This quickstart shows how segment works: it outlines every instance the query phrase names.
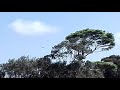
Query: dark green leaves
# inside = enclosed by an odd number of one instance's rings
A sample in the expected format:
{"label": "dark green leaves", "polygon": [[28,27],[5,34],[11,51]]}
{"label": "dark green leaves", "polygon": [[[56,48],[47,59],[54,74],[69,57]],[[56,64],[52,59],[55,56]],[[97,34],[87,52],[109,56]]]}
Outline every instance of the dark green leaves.
{"label": "dark green leaves", "polygon": [[[79,30],[81,31],[77,31],[74,33],[69,34],[71,35],[66,36],[65,41],[63,41],[57,45],[53,47],[52,52],[54,52],[54,55],[56,55],[56,58],[60,56],[62,53],[62,57],[64,57],[65,53],[66,55],[68,54],[72,54],[74,58],[75,57],[85,57],[90,54],[96,51],[103,51],[112,49],[115,46],[114,37],[112,33],[108,33],[102,30],[96,29],[92,29],[86,28],[88,29]],[[66,53],[70,51],[72,53]]]}

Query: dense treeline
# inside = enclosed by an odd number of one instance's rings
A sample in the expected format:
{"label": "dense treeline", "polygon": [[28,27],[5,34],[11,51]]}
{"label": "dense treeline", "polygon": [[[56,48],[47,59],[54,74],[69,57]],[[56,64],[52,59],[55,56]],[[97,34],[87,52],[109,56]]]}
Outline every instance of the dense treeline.
{"label": "dense treeline", "polygon": [[[29,58],[29,56],[21,56],[20,58],[16,59],[9,59],[8,62],[0,65],[0,77],[3,78],[119,78],[120,76],[120,56],[116,55],[112,55],[108,57],[100,59],[102,60],[100,61],[93,62],[89,61],[85,61],[82,59],[85,59],[88,55],[93,53],[94,52],[104,51],[112,49],[115,46],[114,37],[112,33],[107,33],[104,31],[100,30],[88,29],[83,29],[85,30],[78,31],[67,36],[64,41],[63,41],[57,45],[55,45],[52,49],[50,54],[45,56],[41,58]],[[72,59],[70,63],[68,65],[67,62],[68,59]],[[52,60],[60,60],[54,63],[53,64]]]}
{"label": "dense treeline", "polygon": [[[31,59],[27,56],[28,57],[23,56],[17,59],[18,60],[13,59],[8,61],[8,63],[2,64],[1,67],[1,71],[6,73],[5,77],[12,78],[78,78],[76,77],[81,78],[100,78],[104,77],[102,71],[91,64],[95,64],[89,61],[86,62],[82,62],[74,61],[69,64],[65,64],[67,63],[65,61],[61,62],[61,61],[54,63],[53,64],[49,58],[38,58],[34,59],[36,58]],[[1,74],[2,76],[2,73]]]}
{"label": "dense treeline", "polygon": [[[1,71],[0,73],[1,79],[3,75],[6,78],[119,78],[120,76],[120,65],[119,67],[120,61],[120,56],[118,56],[112,55],[112,56],[105,58],[102,59],[102,61],[93,62],[87,61],[80,61],[82,62],[76,61],[72,61],[71,63],[67,64],[66,61],[61,62],[61,61],[53,63],[52,63],[50,59],[45,57],[41,58],[31,58],[31,59],[27,56],[23,56],[17,59],[18,60],[12,59],[10,59],[7,63],[3,64],[1,64]],[[118,60],[118,62],[115,61]]]}

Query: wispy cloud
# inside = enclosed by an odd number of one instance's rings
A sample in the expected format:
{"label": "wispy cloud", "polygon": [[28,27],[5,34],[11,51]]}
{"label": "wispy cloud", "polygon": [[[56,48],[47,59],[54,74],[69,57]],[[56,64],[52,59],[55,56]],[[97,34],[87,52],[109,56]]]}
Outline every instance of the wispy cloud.
{"label": "wispy cloud", "polygon": [[114,35],[115,39],[115,42],[118,46],[120,43],[120,32],[119,32]]}
{"label": "wispy cloud", "polygon": [[25,20],[21,19],[17,19],[15,20],[9,24],[9,27],[15,31],[15,32],[25,35],[41,35],[50,33],[54,33],[58,31],[58,28],[56,27],[43,22],[39,21]]}

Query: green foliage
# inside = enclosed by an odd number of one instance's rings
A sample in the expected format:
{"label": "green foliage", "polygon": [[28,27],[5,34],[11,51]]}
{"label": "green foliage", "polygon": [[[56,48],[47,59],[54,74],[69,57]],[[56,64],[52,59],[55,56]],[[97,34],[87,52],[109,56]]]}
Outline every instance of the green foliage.
{"label": "green foliage", "polygon": [[117,78],[117,67],[114,63],[110,62],[95,62],[96,66],[96,68],[100,69],[103,73],[105,78]]}
{"label": "green foliage", "polygon": [[[87,49],[89,52],[91,49],[91,53],[95,50],[99,48],[101,48],[102,52],[104,50],[108,50],[114,47],[115,43],[114,42],[114,38],[112,33],[107,33],[104,31],[100,30],[96,29],[98,30],[92,29],[91,29],[87,28],[89,29],[85,29],[83,30],[77,31],[74,33],[72,33],[66,37],[66,40],[68,40],[70,44],[71,43],[73,45],[72,49],[75,50],[77,50],[73,48],[77,46],[80,46],[80,48],[78,48],[79,51],[81,48]],[[94,46],[94,49],[91,48]],[[87,53],[86,51],[85,53]]]}
{"label": "green foliage", "polygon": [[54,58],[57,58],[62,57],[62,58],[70,56],[75,59],[77,60],[81,60],[86,58],[86,56],[96,51],[96,52],[99,51],[103,51],[108,50],[114,47],[115,46],[114,37],[112,33],[108,33],[104,31],[100,30],[91,29],[87,28],[89,29],[79,30],[81,31],[77,31],[74,33],[69,34],[71,35],[66,36],[65,40],[60,43],[59,44],[54,46],[51,51],[52,55],[54,55]]}
{"label": "green foliage", "polygon": [[112,62],[118,66],[119,69],[120,67],[120,56],[118,55],[112,55],[108,57],[106,57],[101,59],[101,61],[108,62]]}
{"label": "green foliage", "polygon": [[101,69],[117,69],[117,67],[114,63],[110,62],[102,62],[98,61],[100,62],[95,62],[96,66]]}
{"label": "green foliage", "polygon": [[[42,58],[34,58],[30,59],[29,57],[23,56],[19,58],[15,60],[16,59],[11,59],[6,63],[1,65],[2,69],[0,70],[3,70],[6,74],[7,72],[8,78],[104,78],[103,73],[97,70],[95,70],[95,69],[92,64],[93,64],[93,63],[89,61],[85,62],[81,61],[72,61],[70,64],[66,64],[66,61],[61,61],[54,63],[51,62],[49,58],[46,57],[48,56],[46,56]],[[3,76],[4,74],[5,73],[1,72],[0,76]]]}
{"label": "green foliage", "polygon": [[116,78],[120,78],[120,56],[118,55],[112,55],[108,57],[106,57],[101,59],[101,61],[108,62],[113,62],[117,67],[117,74]]}

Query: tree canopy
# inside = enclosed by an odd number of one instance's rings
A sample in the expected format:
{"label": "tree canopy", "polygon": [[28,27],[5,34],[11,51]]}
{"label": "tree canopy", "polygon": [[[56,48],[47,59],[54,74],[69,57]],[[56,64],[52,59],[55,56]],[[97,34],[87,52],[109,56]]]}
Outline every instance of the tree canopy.
{"label": "tree canopy", "polygon": [[52,54],[53,52],[55,56],[60,57],[65,57],[65,55],[69,54],[75,58],[73,59],[77,58],[75,59],[81,59],[79,60],[86,58],[86,56],[94,52],[97,52],[109,50],[113,48],[115,46],[114,37],[112,33],[110,33],[97,29],[92,29],[86,28],[88,29],[79,30],[81,31],[77,31],[74,33],[69,34],[71,35],[66,36],[64,41],[63,41],[57,45],[54,46],[52,52]]}

